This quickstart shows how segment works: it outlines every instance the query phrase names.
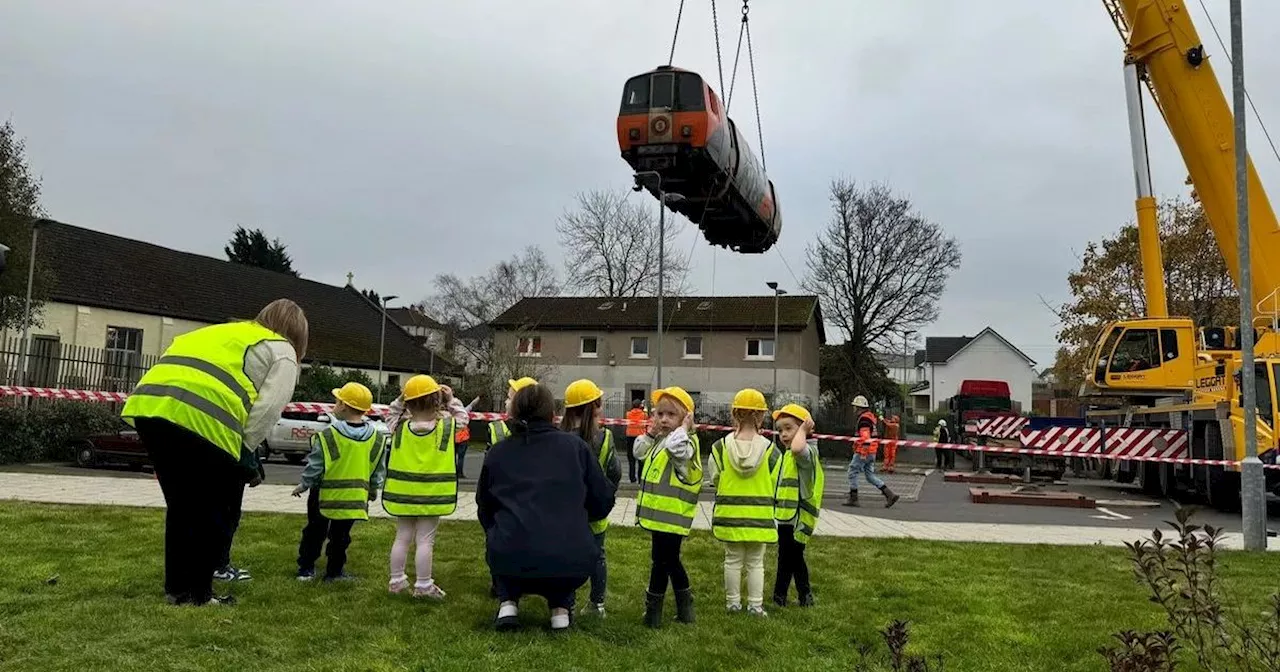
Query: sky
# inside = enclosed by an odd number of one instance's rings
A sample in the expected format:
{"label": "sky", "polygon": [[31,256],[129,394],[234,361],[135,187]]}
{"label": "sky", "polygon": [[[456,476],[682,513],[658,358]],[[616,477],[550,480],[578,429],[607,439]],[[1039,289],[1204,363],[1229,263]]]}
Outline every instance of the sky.
{"label": "sky", "polygon": [[[533,243],[560,261],[555,224],[581,190],[629,188],[632,173],[618,154],[614,125],[624,79],[667,62],[678,0],[611,1],[235,0],[207,3],[130,0],[6,0],[0,7],[0,112],[27,141],[27,161],[43,181],[43,206],[57,220],[217,257],[236,224],[261,229],[285,241],[302,276],[339,285],[351,271],[358,286],[415,300],[429,296],[436,273],[477,274]],[[693,256],[692,284],[701,295],[764,294],[766,279],[794,292],[805,275],[805,247],[829,220],[828,186],[834,177],[887,184],[959,241],[964,259],[947,286],[938,322],[922,329],[924,335],[972,335],[990,325],[1045,367],[1054,360],[1056,319],[1046,306],[1068,299],[1066,279],[1087,242],[1105,237],[1133,218],[1133,187],[1123,87],[1121,41],[1100,2],[753,0],[750,12],[766,163],[785,217],[780,242],[766,255],[738,255],[709,246],[687,221],[678,243]],[[1280,2],[1245,1],[1246,80],[1264,121],[1280,136]],[[718,80],[709,1],[686,2],[674,63]],[[1186,195],[1185,168],[1158,116],[1148,124],[1156,194]],[[1251,117],[1250,146],[1264,184],[1280,185],[1280,164]],[[1198,0],[1187,3],[1221,81],[1229,79],[1228,63]],[[749,137],[756,138],[745,53],[731,113]],[[741,5],[719,2],[724,68],[731,66]],[[1224,39],[1229,41],[1228,0],[1203,0]]]}

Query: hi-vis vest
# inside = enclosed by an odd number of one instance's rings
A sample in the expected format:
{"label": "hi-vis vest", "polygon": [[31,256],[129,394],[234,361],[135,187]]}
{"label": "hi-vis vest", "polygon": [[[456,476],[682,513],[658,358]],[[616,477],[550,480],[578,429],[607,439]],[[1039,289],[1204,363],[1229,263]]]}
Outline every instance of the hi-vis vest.
{"label": "hi-vis vest", "polygon": [[652,451],[645,463],[637,503],[637,524],[644,529],[655,532],[664,532],[687,536],[692,528],[702,481],[703,471],[700,443],[696,434],[690,437],[695,453],[688,462],[688,483],[680,479],[674,468],[674,463],[665,449]]}
{"label": "hi-vis vest", "polygon": [[810,455],[813,462],[814,474],[814,483],[808,498],[801,498],[798,463],[791,450],[781,449],[782,461],[776,495],[775,518],[779,523],[795,525],[794,539],[804,545],[814,532],[820,512],[825,481],[824,473],[816,449],[811,448]]}
{"label": "hi-vis vest", "polygon": [[368,499],[371,475],[382,457],[383,437],[376,430],[364,442],[349,438],[331,427],[313,436],[313,440],[320,443],[324,457],[325,471],[319,486],[319,508],[322,515],[330,519],[345,519],[368,520]]}
{"label": "hi-vis vest", "polygon": [[489,422],[489,427],[490,447],[510,437],[511,433],[505,421],[499,420]]}
{"label": "hi-vis vest", "polygon": [[725,457],[725,439],[720,439],[712,446],[711,453],[719,472],[712,518],[712,534],[718,539],[729,542],[753,542],[776,543],[778,538],[775,516],[775,494],[782,455],[771,443],[764,457],[765,461],[750,477],[745,477],[736,471]]}
{"label": "hi-vis vest", "polygon": [[144,374],[126,402],[121,414],[128,423],[137,418],[156,418],[168,421],[192,432],[224,450],[238,461],[250,409],[257,400],[259,392],[243,371],[246,353],[253,346],[264,341],[285,341],[282,336],[254,322],[239,322],[205,327],[176,337],[158,362]]}
{"label": "hi-vis vest", "polygon": [[873,411],[865,411],[858,417],[858,428],[857,432],[858,438],[855,444],[855,450],[858,455],[865,456],[875,456],[878,451],[879,442],[875,437],[875,429],[878,419]]}
{"label": "hi-vis vest", "polygon": [[454,446],[454,423],[452,418],[440,419],[429,434],[421,437],[411,431],[407,420],[401,423],[394,436],[389,455],[385,486],[382,495],[383,508],[390,515],[399,517],[410,516],[446,516],[456,510],[458,488]]}
{"label": "hi-vis vest", "polygon": [[[597,453],[599,465],[603,471],[607,472],[609,462],[613,457],[614,448],[613,443],[612,432],[607,429],[602,429],[595,443],[598,447]],[[590,526],[593,534],[601,534],[607,529],[609,522],[607,518],[596,521],[591,521]]]}

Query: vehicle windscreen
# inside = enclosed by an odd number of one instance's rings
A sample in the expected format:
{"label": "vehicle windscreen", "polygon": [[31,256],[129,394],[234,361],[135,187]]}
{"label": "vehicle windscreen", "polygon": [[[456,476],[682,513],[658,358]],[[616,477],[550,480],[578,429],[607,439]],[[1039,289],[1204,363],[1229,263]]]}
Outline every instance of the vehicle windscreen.
{"label": "vehicle windscreen", "polygon": [[620,113],[627,114],[646,113],[650,106],[650,75],[646,74],[631,78],[625,85]]}
{"label": "vehicle windscreen", "polygon": [[652,108],[662,108],[678,111],[700,111],[705,109],[705,96],[702,78],[694,73],[659,72],[646,74],[631,78],[625,85],[620,111],[621,114],[635,114],[646,113]]}

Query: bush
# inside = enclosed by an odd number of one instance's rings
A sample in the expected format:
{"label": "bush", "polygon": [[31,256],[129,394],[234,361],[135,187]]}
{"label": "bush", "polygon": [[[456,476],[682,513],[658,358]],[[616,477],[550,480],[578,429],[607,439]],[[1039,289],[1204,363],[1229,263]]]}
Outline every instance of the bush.
{"label": "bush", "polygon": [[0,406],[0,434],[6,438],[0,444],[0,464],[71,460],[74,456],[73,443],[92,434],[117,429],[121,422],[116,404],[58,401],[54,402],[29,402],[14,406]]}
{"label": "bush", "polygon": [[398,386],[388,385],[379,398],[379,388],[365,372],[358,370],[337,370],[324,365],[310,365],[301,372],[292,399],[296,402],[313,402],[328,403],[333,401],[332,390],[339,388],[348,382],[362,383],[372,391],[375,400],[381,398],[385,404],[399,396],[400,390]]}

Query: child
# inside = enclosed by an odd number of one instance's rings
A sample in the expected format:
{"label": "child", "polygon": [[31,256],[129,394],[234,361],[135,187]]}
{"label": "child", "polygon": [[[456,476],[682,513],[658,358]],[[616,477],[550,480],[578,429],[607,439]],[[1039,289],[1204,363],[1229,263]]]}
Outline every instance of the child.
{"label": "child", "polygon": [[440,516],[450,515],[456,509],[458,476],[455,454],[455,426],[469,420],[468,413],[449,388],[439,384],[429,375],[415,375],[406,382],[402,395],[391,404],[386,418],[392,444],[387,457],[387,476],[383,493],[383,509],[397,519],[396,535],[390,555],[389,592],[398,595],[409,588],[406,567],[410,544],[415,546],[415,580],[412,596],[442,599],[447,595],[434,581],[432,570],[435,536]]}
{"label": "child", "polygon": [[693,623],[695,618],[689,578],[681,559],[681,544],[690,532],[697,509],[697,500],[702,481],[700,445],[693,424],[694,403],[691,396],[680,387],[668,387],[653,392],[654,411],[646,434],[638,438],[633,449],[636,458],[644,463],[636,506],[637,525],[651,532],[651,569],[643,622],[653,628],[661,626],[663,602],[668,583],[673,588],[678,622]]}
{"label": "child", "polygon": [[346,552],[351,540],[350,533],[355,520],[368,520],[368,502],[374,499],[384,474],[382,468],[383,439],[364,417],[372,406],[372,394],[368,388],[358,383],[350,382],[332,392],[336,402],[331,412],[333,419],[331,426],[311,437],[311,451],[299,485],[291,492],[296,498],[311,489],[307,502],[308,522],[303,531],[299,548],[297,579],[305,582],[313,579],[315,562],[327,537],[327,560],[325,582],[354,578],[344,571]]}
{"label": "child", "polygon": [[[488,445],[491,447],[511,436],[511,432],[506,420],[496,420],[489,423],[489,440]],[[511,403],[516,393],[525,387],[538,383],[536,379],[529,377],[509,380],[508,391],[504,405],[504,412],[510,415],[511,411]]]}
{"label": "child", "polygon": [[822,502],[824,475],[819,459],[816,440],[810,438],[814,425],[809,410],[795,404],[789,404],[773,413],[774,425],[782,452],[782,460],[776,497],[776,518],[778,522],[779,551],[773,601],[780,607],[787,607],[787,596],[793,577],[800,607],[809,607],[814,603],[804,551],[808,540],[815,530]]}
{"label": "child", "polygon": [[719,440],[712,447],[707,467],[709,480],[716,488],[712,525],[713,535],[725,543],[724,580],[727,610],[731,613],[742,611],[740,590],[744,565],[747,571],[747,613],[763,617],[764,563],[766,544],[777,543],[778,537],[775,520],[774,498],[781,458],[780,452],[774,449],[770,440],[759,434],[768,408],[763,394],[753,389],[743,389],[735,395],[731,408],[735,431]]}
{"label": "child", "polygon": [[[565,412],[561,424],[561,429],[580,436],[591,448],[615,494],[622,477],[620,466],[613,444],[613,433],[600,427],[603,391],[590,380],[583,379],[572,382],[565,390]],[[589,603],[583,608],[582,613],[593,613],[602,619],[605,615],[604,601],[606,596],[607,568],[604,552],[605,533],[608,526],[607,517],[597,521],[590,521],[591,529],[600,552],[600,558],[590,578],[590,590]]]}

